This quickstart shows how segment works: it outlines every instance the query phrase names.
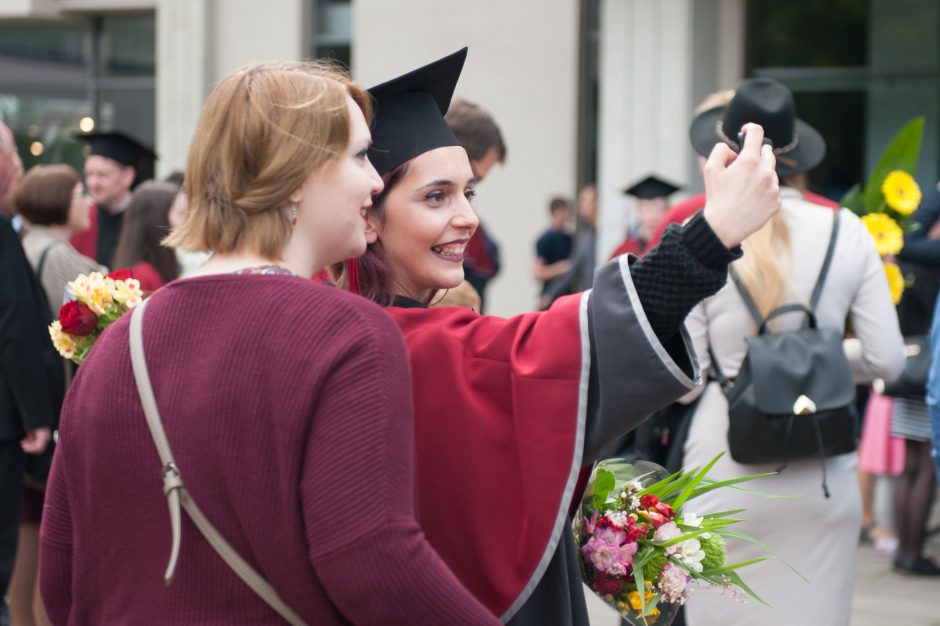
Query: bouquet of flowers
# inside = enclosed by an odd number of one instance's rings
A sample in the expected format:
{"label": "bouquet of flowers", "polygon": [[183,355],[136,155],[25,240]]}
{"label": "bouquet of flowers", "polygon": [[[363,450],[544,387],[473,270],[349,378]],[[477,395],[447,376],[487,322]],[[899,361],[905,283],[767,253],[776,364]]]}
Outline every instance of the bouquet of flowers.
{"label": "bouquet of flowers", "polygon": [[743,581],[736,570],[764,560],[771,556],[730,564],[726,563],[726,539],[746,540],[769,552],[759,541],[728,528],[742,520],[734,518],[741,510],[708,513],[700,516],[688,510],[687,503],[703,493],[770,475],[761,474],[721,481],[710,479],[707,474],[722,455],[718,455],[704,468],[670,474],[658,465],[644,461],[630,462],[620,459],[601,462],[594,470],[572,528],[580,550],[583,581],[633,625],[669,625],[680,606],[686,602],[693,580],[724,588],[743,600],[746,594],[764,603]]}
{"label": "bouquet of flowers", "polygon": [[891,141],[864,186],[854,185],[841,200],[841,205],[851,210],[859,216],[873,237],[879,254],[883,258],[886,275],[894,302],[898,303],[907,283],[893,258],[903,249],[903,234],[911,229],[910,218],[921,202],[921,191],[913,176],[917,166],[924,126],[924,117],[917,117],[908,122]]}
{"label": "bouquet of flowers", "polygon": [[60,355],[76,363],[81,364],[104,329],[127,311],[141,302],[142,294],[139,283],[130,270],[118,270],[106,275],[96,272],[79,276],[68,284],[68,291],[74,297],[60,308],[59,319],[52,322],[48,328],[53,343]]}

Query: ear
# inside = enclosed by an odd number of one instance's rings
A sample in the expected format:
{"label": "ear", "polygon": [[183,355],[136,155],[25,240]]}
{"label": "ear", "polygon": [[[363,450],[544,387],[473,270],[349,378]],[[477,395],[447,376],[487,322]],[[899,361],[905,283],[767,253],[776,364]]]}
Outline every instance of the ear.
{"label": "ear", "polygon": [[121,174],[122,180],[123,185],[129,189],[133,184],[137,174],[136,169],[132,166],[126,166],[122,168]]}
{"label": "ear", "polygon": [[368,212],[366,220],[367,224],[365,233],[367,244],[374,244],[378,240],[379,232],[379,221],[372,212]]}

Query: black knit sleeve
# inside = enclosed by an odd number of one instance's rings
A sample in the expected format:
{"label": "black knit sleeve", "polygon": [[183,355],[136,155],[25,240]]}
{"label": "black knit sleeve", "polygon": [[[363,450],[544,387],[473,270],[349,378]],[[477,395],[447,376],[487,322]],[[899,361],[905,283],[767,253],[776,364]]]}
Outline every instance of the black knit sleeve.
{"label": "black knit sleeve", "polygon": [[631,266],[631,273],[638,297],[649,322],[659,340],[665,344],[678,332],[687,315],[697,303],[719,291],[727,280],[728,264],[742,256],[740,246],[730,250],[719,239],[700,212],[684,226],[672,225],[667,228],[659,245]]}

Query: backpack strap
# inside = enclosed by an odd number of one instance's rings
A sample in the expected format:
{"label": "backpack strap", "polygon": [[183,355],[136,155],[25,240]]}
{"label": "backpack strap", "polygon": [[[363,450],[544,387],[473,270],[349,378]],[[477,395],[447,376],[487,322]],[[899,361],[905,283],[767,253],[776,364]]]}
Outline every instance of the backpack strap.
{"label": "backpack strap", "polygon": [[810,301],[810,309],[815,312],[819,300],[831,265],[838,236],[840,221],[840,215],[841,209],[833,210],[833,226],[826,254],[813,292]]}
{"label": "backpack strap", "polygon": [[214,550],[246,585],[286,621],[293,626],[306,626],[305,622],[289,607],[281,599],[274,588],[253,568],[249,565],[225,539],[198,507],[183,483],[180,471],[175,462],[157,407],[144,354],[142,329],[143,313],[150,299],[146,299],[133,310],[130,325],[130,348],[133,371],[138,391],[149,429],[163,467],[161,472],[171,520],[172,542],[170,561],[165,574],[165,581],[168,586],[172,582],[180,550],[181,536],[181,507],[189,516],[197,528]]}
{"label": "backpack strap", "polygon": [[48,254],[52,248],[61,243],[66,243],[62,240],[56,239],[51,242],[45,247],[40,255],[36,268],[36,275],[41,284],[42,278],[43,271]]}
{"label": "backpack strap", "polygon": [[759,327],[765,322],[755,302],[741,279],[733,267],[729,265],[729,274],[735,286],[757,326]]}

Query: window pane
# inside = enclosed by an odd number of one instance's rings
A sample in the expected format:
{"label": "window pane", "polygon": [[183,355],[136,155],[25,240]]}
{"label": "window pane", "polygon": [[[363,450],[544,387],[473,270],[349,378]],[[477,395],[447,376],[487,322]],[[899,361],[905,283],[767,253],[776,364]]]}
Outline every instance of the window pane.
{"label": "window pane", "polygon": [[824,2],[816,0],[751,0],[748,6],[750,18],[749,39],[752,67],[857,66],[863,66],[867,64],[868,0],[828,0]]}
{"label": "window pane", "polygon": [[155,21],[152,13],[132,16],[110,16],[102,18],[102,31],[100,67],[103,75],[112,76],[152,76],[155,72]]}
{"label": "window pane", "polygon": [[82,65],[85,61],[85,37],[88,30],[88,23],[84,21],[70,22],[42,23],[16,22],[0,24],[0,57],[38,60],[76,65]]}
{"label": "window pane", "polygon": [[79,120],[89,114],[88,105],[81,92],[69,96],[49,97],[41,95],[25,96],[0,95],[0,115],[12,130],[18,150],[26,168],[39,163],[67,163],[81,171],[84,143],[76,140],[73,134],[79,127]]}

